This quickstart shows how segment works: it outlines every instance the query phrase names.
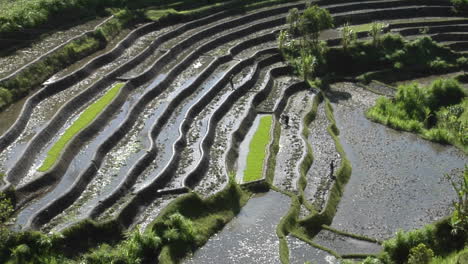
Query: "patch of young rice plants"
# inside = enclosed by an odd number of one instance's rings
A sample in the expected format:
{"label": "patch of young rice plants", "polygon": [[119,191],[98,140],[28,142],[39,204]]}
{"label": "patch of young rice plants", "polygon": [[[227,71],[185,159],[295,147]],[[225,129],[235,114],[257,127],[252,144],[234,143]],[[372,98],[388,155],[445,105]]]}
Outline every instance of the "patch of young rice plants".
{"label": "patch of young rice plants", "polygon": [[253,137],[249,146],[249,153],[247,157],[247,161],[246,168],[244,172],[244,180],[245,182],[257,180],[262,178],[263,173],[263,167],[265,159],[266,152],[266,148],[270,139],[270,130],[272,122],[272,116],[263,116],[260,120],[258,128]]}
{"label": "patch of young rice plants", "polygon": [[59,139],[51,148],[47,154],[46,158],[41,166],[38,171],[44,172],[50,169],[56,162],[62,151],[71,139],[82,130],[86,127],[104,110],[106,106],[110,104],[115,97],[116,97],[120,90],[124,85],[124,83],[118,83],[107,92],[102,97],[87,108],[79,117],[65,132]]}

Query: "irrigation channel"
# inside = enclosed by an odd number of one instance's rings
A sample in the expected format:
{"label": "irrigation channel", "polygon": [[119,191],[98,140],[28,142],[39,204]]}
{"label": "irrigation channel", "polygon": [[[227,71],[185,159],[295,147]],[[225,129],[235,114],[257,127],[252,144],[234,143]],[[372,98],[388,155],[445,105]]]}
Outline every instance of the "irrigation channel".
{"label": "irrigation channel", "polygon": [[[377,254],[381,249],[381,244],[341,235],[338,230],[379,240],[389,239],[399,228],[406,230],[421,227],[448,214],[454,195],[450,183],[441,178],[445,173],[458,174],[468,162],[466,155],[453,147],[431,143],[411,134],[398,132],[367,120],[363,112],[374,103],[378,95],[365,87],[352,83],[334,83],[321,101],[322,94],[294,76],[292,68],[285,63],[277,47],[277,33],[285,27],[287,13],[292,8],[305,9],[303,2],[291,2],[261,8],[238,14],[222,11],[197,19],[167,26],[151,22],[125,32],[104,50],[58,72],[28,96],[0,113],[0,173],[5,173],[0,188],[14,187],[17,206],[11,225],[14,230],[34,229],[55,233],[86,219],[101,221],[116,219],[126,228],[146,228],[169,203],[181,195],[194,191],[206,197],[217,193],[227,185],[231,173],[239,184],[249,186],[244,176],[249,166],[249,147],[261,126],[262,117],[271,118],[265,157],[258,167],[260,176],[256,183],[267,182],[276,190],[255,194],[228,225],[185,261],[189,263],[213,263],[222,258],[227,263],[280,263],[278,227],[293,203],[291,197],[303,194],[305,203],[301,206],[299,218],[307,217],[313,208],[320,212],[327,205],[329,191],[336,182],[330,175],[330,162],[338,169],[346,157],[352,164],[352,174],[330,227],[325,227],[310,241],[304,241],[291,234],[285,237],[291,263],[339,263],[339,257],[354,254]],[[338,26],[347,21],[361,25],[378,20],[388,24],[388,30],[410,38],[425,34],[459,52],[468,51],[468,20],[454,15],[448,1],[356,1],[316,2],[329,10]],[[92,29],[107,19],[101,18],[51,36],[8,57],[1,57],[0,78],[6,78],[50,49]],[[331,46],[340,45],[339,32],[330,30],[320,36]],[[83,118],[95,109],[100,109],[94,118],[80,128]],[[328,128],[335,121],[340,134],[336,141]],[[310,153],[314,158],[311,165],[303,168]],[[280,146],[277,153],[268,150],[275,142]],[[305,122],[312,110],[315,114],[312,122]],[[268,169],[274,169],[273,179],[266,177]],[[344,153],[337,151],[337,142],[343,146]]]}

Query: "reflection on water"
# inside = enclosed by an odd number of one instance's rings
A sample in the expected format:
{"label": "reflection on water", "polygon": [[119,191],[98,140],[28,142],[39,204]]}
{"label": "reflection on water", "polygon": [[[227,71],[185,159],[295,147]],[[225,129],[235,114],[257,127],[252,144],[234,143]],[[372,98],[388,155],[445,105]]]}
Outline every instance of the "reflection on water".
{"label": "reflection on water", "polygon": [[289,197],[273,191],[264,194],[258,195],[250,199],[246,206],[243,207],[238,216],[226,225],[224,229],[210,239],[202,248],[195,252],[192,258],[188,259],[185,263],[280,263],[279,256],[279,241],[276,235],[276,227],[280,220],[286,213],[289,207]]}

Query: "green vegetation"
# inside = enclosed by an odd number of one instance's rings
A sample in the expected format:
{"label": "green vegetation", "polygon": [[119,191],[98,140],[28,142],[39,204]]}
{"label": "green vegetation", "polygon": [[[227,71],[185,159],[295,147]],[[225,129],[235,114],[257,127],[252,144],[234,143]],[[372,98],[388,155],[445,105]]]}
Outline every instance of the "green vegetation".
{"label": "green vegetation", "polygon": [[[295,12],[290,10],[289,30],[281,32],[278,38],[279,47],[283,55],[288,61],[304,79],[311,79],[315,77],[352,76],[364,74],[358,78],[365,82],[375,79],[392,82],[402,78],[406,78],[419,74],[425,75],[437,73],[443,73],[467,66],[467,59],[446,47],[440,45],[427,36],[410,41],[404,40],[402,36],[395,34],[383,34],[383,24],[374,22],[368,25],[370,40],[362,41],[356,40],[354,27],[345,23],[342,32],[342,40],[343,48],[328,48],[325,43],[315,42],[299,41],[291,36],[298,34],[306,34],[299,31],[301,23],[294,22]],[[324,15],[319,18],[325,20],[322,24],[328,27],[332,24]]]}
{"label": "green vegetation", "polygon": [[466,247],[466,248],[458,252],[454,252],[449,255],[444,257],[440,256],[434,257],[430,263],[431,264],[451,264],[468,263],[468,247]]}
{"label": "green vegetation", "polygon": [[253,136],[250,143],[249,148],[249,153],[247,157],[247,162],[246,167],[244,171],[244,182],[246,182],[261,179],[263,175],[263,169],[267,150],[267,146],[270,141],[270,133],[272,121],[272,115],[261,117],[257,130]]}
{"label": "green vegetation", "polygon": [[[282,31],[279,36],[279,47],[284,57],[294,66],[296,70],[306,81],[311,79],[312,75],[317,71],[315,70],[325,64],[324,54],[328,51],[324,42],[319,41],[319,37],[320,31],[333,27],[333,19],[327,10],[314,5],[307,8],[301,16],[297,9],[291,9],[287,18],[289,25],[288,31]],[[298,34],[299,34],[299,42],[293,37]]]}
{"label": "green vegetation", "polygon": [[119,34],[122,29],[130,23],[134,18],[134,14],[126,10],[122,10],[115,13],[115,17],[100,27],[95,31],[80,38],[66,45],[60,49],[54,52],[45,58],[31,65],[14,77],[3,82],[0,82],[0,110],[4,109],[12,103],[25,96],[41,84],[58,71],[91,54],[105,47],[107,43]]}
{"label": "green vegetation", "polygon": [[342,33],[342,39],[341,43],[343,47],[344,51],[346,51],[351,43],[355,41],[357,37],[356,34],[356,33],[351,26],[347,23],[343,26],[343,27],[341,31]]}
{"label": "green vegetation", "polygon": [[[326,57],[327,64],[320,71],[321,74],[352,75],[366,73],[361,77],[362,81],[367,82],[373,79],[378,79],[384,81],[392,82],[400,76],[409,76],[419,74],[425,74],[444,73],[458,68],[463,66],[463,61],[459,60],[460,55],[456,54],[448,48],[440,45],[435,42],[429,37],[421,37],[415,40],[409,41],[404,40],[400,35],[392,34],[381,34],[382,30],[377,22],[369,34],[373,38],[368,41],[353,41],[346,50],[340,49],[331,49],[327,52]],[[383,69],[387,70],[379,76],[372,71],[378,71]]]}
{"label": "green vegetation", "polygon": [[372,23],[366,23],[368,24],[351,25],[350,26],[351,29],[355,32],[363,32],[370,31],[372,27]]}
{"label": "green vegetation", "polygon": [[451,0],[451,2],[453,5],[456,11],[462,13],[467,13],[468,11],[468,0]]}
{"label": "green vegetation", "polygon": [[42,165],[38,170],[43,172],[49,170],[56,162],[63,150],[71,139],[82,130],[88,126],[105,108],[117,95],[121,89],[124,85],[124,83],[118,83],[107,92],[98,100],[88,107],[79,117],[64,133],[58,140],[51,148],[48,152],[46,157]]}
{"label": "green vegetation", "polygon": [[[0,4],[2,8],[0,11],[0,33],[8,33],[21,31],[25,29],[35,28],[45,24],[53,22],[57,20],[61,22],[77,20],[86,17],[90,18],[108,13],[111,9],[126,8],[132,8],[141,7],[149,4],[156,5],[160,5],[176,1],[158,1],[138,0],[134,1],[124,0],[38,0],[0,0]],[[194,2],[192,1],[183,1],[186,2]]]}
{"label": "green vegetation", "polygon": [[5,222],[7,221],[14,211],[13,205],[11,199],[5,193],[1,192],[0,193],[0,226]]}
{"label": "green vegetation", "polygon": [[14,232],[0,226],[0,258],[5,264],[60,263],[84,263],[93,264],[124,263],[128,264],[147,263],[158,259],[160,263],[177,263],[188,254],[204,244],[211,236],[217,232],[237,214],[250,197],[251,193],[242,189],[231,176],[228,186],[213,196],[204,199],[194,192],[178,197],[162,210],[154,222],[143,232],[137,228],[132,231],[125,232],[120,224],[115,220],[99,223],[86,220],[65,230],[61,233],[47,235],[37,231]]}
{"label": "green vegetation", "polygon": [[[345,186],[351,174],[351,165],[347,158],[341,145],[338,136],[339,132],[333,116],[333,110],[328,100],[324,98],[321,92],[314,99],[314,103],[311,110],[306,116],[304,120],[304,127],[303,136],[307,136],[309,132],[306,128],[315,118],[318,106],[325,99],[326,115],[330,122],[328,129],[329,133],[335,142],[335,145],[342,158],[342,163],[336,174],[337,180],[332,186],[329,197],[324,209],[320,212],[313,210],[306,200],[303,191],[306,186],[305,176],[307,172],[307,167],[310,167],[313,161],[312,151],[308,145],[307,157],[303,161],[301,165],[301,175],[298,184],[298,189],[301,190],[299,195],[287,192],[282,192],[291,197],[291,206],[289,211],[281,220],[276,231],[280,241],[280,258],[282,263],[289,263],[289,251],[286,238],[288,235],[292,235],[314,247],[321,249],[339,258],[339,254],[330,249],[321,246],[312,242],[313,237],[321,230],[324,224],[330,224],[333,218],[342,195]],[[300,220],[301,204],[310,211],[311,214]],[[272,188],[280,192],[282,191],[273,187]]]}
{"label": "green vegetation", "polygon": [[406,232],[402,231],[398,231],[395,237],[388,240],[383,243],[384,251],[376,258],[368,258],[362,263],[387,264],[401,264],[405,263],[412,264],[438,264],[445,263],[449,264],[467,263],[465,262],[456,262],[460,259],[468,257],[466,246],[468,242],[468,166],[465,166],[464,173],[455,179],[451,178],[455,191],[459,199],[454,205],[454,211],[450,217],[447,217],[433,224],[427,225],[423,228]]}
{"label": "green vegetation", "polygon": [[445,80],[437,80],[427,87],[421,87],[417,84],[403,85],[398,87],[395,98],[391,99],[384,97],[378,99],[375,106],[368,110],[367,117],[375,121],[389,126],[394,128],[421,134],[424,138],[443,143],[449,143],[458,146],[466,152],[468,149],[468,99],[463,89],[457,81],[452,79]]}
{"label": "green vegetation", "polygon": [[468,233],[468,165],[466,165],[463,175],[460,179],[454,179],[448,175],[445,176],[450,180],[455,191],[457,195],[458,200],[454,204],[454,211],[450,220],[450,223],[453,229],[452,233],[456,234],[460,232]]}
{"label": "green vegetation", "polygon": [[171,8],[172,9],[150,9],[146,11],[145,12],[145,17],[146,17],[151,20],[156,21],[162,18],[172,14],[176,14],[177,12],[177,11]]}

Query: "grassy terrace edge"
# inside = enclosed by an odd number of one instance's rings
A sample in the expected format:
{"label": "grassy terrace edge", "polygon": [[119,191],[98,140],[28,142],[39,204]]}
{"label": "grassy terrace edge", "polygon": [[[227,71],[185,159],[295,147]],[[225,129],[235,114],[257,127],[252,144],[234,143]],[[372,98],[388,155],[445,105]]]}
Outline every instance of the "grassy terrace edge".
{"label": "grassy terrace edge", "polygon": [[273,119],[272,115],[268,115],[260,118],[260,121],[257,130],[253,136],[250,143],[249,148],[249,153],[247,157],[247,161],[246,168],[244,172],[244,182],[253,181],[262,178],[265,160],[267,152],[267,146],[270,141],[270,136],[271,127]]}
{"label": "grassy terrace edge", "polygon": [[42,164],[37,170],[41,172],[44,172],[50,169],[56,162],[63,150],[76,134],[77,134],[89,125],[112,101],[117,95],[125,84],[126,83],[117,83],[99,99],[92,104],[82,112],[78,118],[64,133],[54,144],[48,152],[46,157]]}

